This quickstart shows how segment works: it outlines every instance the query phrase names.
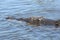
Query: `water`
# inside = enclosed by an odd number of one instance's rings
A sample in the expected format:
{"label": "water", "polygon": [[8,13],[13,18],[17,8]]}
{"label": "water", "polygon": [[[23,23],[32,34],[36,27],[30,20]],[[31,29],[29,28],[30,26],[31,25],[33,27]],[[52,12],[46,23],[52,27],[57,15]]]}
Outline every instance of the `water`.
{"label": "water", "polygon": [[0,0],[0,40],[60,40],[60,35],[59,37],[60,33],[60,28],[56,28],[53,26],[42,26],[36,27],[30,26],[25,23],[20,21],[21,22],[14,20],[9,21],[5,19],[7,16],[12,16],[18,18],[23,17],[27,18],[25,17],[36,16],[43,16],[50,19],[54,19],[55,20],[60,19],[59,16],[60,18],[60,0],[55,1],[57,0]]}

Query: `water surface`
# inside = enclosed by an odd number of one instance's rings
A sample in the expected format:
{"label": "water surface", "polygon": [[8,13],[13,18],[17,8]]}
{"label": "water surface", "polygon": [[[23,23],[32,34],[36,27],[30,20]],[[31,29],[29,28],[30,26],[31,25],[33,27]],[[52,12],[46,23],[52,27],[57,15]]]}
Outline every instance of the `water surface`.
{"label": "water surface", "polygon": [[7,16],[12,16],[18,18],[24,17],[24,18],[32,16],[44,16],[46,18],[52,19],[57,20],[55,19],[60,19],[59,16],[60,18],[60,0],[48,0],[50,1],[46,0],[0,0],[0,40],[60,40],[60,35],[59,37],[60,33],[60,28],[56,28],[53,26],[43,26],[35,27],[28,25],[26,25],[26,23],[19,21],[21,22],[14,20],[9,21],[5,19]]}

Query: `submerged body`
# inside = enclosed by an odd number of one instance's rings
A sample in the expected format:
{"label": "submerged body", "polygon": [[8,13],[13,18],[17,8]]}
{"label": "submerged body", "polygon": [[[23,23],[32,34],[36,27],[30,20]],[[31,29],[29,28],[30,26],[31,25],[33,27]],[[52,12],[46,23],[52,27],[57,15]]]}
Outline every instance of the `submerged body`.
{"label": "submerged body", "polygon": [[35,17],[23,18],[19,18],[19,19],[11,17],[7,17],[6,19],[14,19],[19,21],[23,21],[30,25],[34,25],[38,26],[43,25],[53,25],[57,27],[58,26],[60,26],[60,20],[55,21],[57,20],[47,19],[43,17]]}

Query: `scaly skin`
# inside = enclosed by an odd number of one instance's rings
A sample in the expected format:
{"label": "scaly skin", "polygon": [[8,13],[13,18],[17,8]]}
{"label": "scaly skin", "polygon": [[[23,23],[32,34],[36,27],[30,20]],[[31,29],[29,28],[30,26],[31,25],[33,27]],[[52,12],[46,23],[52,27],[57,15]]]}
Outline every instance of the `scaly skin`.
{"label": "scaly skin", "polygon": [[60,20],[57,20],[47,19],[41,16],[42,17],[33,17],[25,18],[21,18],[17,19],[13,17],[7,17],[6,19],[16,20],[21,21],[23,21],[30,25],[34,25],[38,26],[43,25],[53,25],[57,28],[59,25],[60,27]]}

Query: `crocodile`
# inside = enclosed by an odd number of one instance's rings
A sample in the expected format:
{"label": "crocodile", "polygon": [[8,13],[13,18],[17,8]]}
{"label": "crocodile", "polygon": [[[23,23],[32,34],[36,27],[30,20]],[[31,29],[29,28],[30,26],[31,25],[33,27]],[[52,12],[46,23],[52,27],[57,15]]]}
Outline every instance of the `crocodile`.
{"label": "crocodile", "polygon": [[54,20],[46,18],[45,18],[42,16],[36,17],[36,16],[25,18],[18,18],[18,19],[10,16],[5,18],[8,19],[20,21],[23,21],[30,25],[34,25],[38,26],[43,25],[53,25],[57,28],[59,25],[60,27],[60,20]]}

